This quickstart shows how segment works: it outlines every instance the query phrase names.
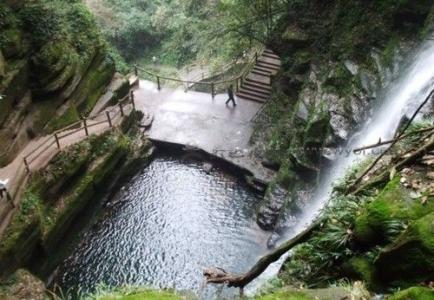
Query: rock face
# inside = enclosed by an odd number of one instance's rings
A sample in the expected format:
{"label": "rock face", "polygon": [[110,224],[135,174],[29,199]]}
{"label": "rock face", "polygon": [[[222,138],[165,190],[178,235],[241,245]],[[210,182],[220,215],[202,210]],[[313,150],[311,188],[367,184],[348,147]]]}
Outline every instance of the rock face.
{"label": "rock face", "polygon": [[[120,178],[129,176],[148,161],[150,155],[149,150],[152,144],[139,140],[133,140],[120,133],[113,133],[94,137],[65,149],[54,158],[46,169],[33,174],[30,179],[21,204],[22,209],[15,213],[0,242],[0,277],[9,274],[20,267],[29,265],[32,258],[44,261],[53,256],[67,231],[76,218],[91,201],[97,201],[99,193],[108,193],[111,185]],[[43,263],[34,266],[44,268]]]}
{"label": "rock face", "polygon": [[82,3],[63,0],[59,1],[52,1],[8,1],[0,3],[0,14],[3,18],[0,22],[0,94],[2,98],[0,102],[0,165],[6,163],[34,136],[52,131],[78,120],[81,115],[88,115],[112,78],[115,70],[114,63],[108,54],[105,44],[100,36],[93,18]]}
{"label": "rock face", "polygon": [[260,227],[265,230],[273,230],[278,221],[278,220],[283,208],[288,200],[288,193],[285,189],[280,186],[276,186],[268,191],[265,197],[263,202],[258,210],[257,217],[257,222]]}

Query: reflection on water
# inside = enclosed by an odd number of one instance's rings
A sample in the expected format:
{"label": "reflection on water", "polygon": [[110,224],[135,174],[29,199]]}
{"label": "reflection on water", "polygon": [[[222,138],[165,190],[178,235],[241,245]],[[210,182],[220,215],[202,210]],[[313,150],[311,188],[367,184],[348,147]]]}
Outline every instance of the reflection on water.
{"label": "reflection on water", "polygon": [[[266,250],[267,234],[260,230],[255,223],[255,210],[260,198],[234,177],[228,175],[219,170],[204,171],[200,162],[186,162],[167,157],[162,157],[157,159],[147,168],[128,183],[111,199],[94,225],[82,235],[71,256],[64,261],[55,280],[63,289],[81,289],[88,291],[101,283],[112,286],[131,284],[164,288],[189,289],[199,293],[203,281],[202,271],[204,267],[219,266],[233,272],[245,272]],[[217,293],[209,287],[201,293],[206,299]]]}

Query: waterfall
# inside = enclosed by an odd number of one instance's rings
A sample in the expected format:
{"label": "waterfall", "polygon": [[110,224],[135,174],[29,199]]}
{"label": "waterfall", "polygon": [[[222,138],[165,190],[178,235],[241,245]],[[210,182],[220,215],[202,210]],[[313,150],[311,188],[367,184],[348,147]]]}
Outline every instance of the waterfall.
{"label": "waterfall", "polygon": [[[301,231],[315,219],[330,197],[334,182],[343,177],[351,166],[361,161],[366,156],[354,154],[352,150],[366,145],[375,144],[380,139],[384,141],[393,138],[402,117],[413,114],[417,107],[423,102],[434,87],[434,40],[426,42],[410,55],[400,68],[400,76],[385,87],[378,95],[372,115],[361,128],[361,130],[354,134],[345,150],[341,151],[332,167],[321,179],[320,183],[310,203],[305,207],[303,212],[298,217],[298,223],[285,235],[285,240],[291,238]],[[276,275],[286,257],[284,256],[277,262],[271,265],[252,285],[249,291],[253,292],[265,281]]]}

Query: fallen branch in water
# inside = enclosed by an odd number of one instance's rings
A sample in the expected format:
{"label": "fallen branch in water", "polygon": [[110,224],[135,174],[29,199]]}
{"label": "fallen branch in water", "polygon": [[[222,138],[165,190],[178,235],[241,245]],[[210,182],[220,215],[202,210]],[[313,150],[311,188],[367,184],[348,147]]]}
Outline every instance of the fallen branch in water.
{"label": "fallen branch in water", "polygon": [[412,116],[406,125],[397,136],[384,152],[381,153],[357,179],[351,184],[347,190],[347,194],[354,192],[355,188],[363,179],[375,166],[384,156],[395,145],[404,134],[418,114],[423,107],[431,100],[434,95],[434,90],[432,90],[426,98],[420,105],[413,114]]}
{"label": "fallen branch in water", "polygon": [[203,271],[203,273],[206,278],[206,283],[221,284],[225,284],[229,287],[237,287],[241,289],[239,293],[243,294],[243,288],[266,270],[270,264],[277,261],[284,254],[290,250],[295,246],[308,240],[315,229],[319,227],[321,223],[321,219],[319,219],[293,238],[285,242],[277,248],[268,254],[260,258],[258,262],[247,272],[240,275],[227,273],[226,271],[220,268],[211,268]]}

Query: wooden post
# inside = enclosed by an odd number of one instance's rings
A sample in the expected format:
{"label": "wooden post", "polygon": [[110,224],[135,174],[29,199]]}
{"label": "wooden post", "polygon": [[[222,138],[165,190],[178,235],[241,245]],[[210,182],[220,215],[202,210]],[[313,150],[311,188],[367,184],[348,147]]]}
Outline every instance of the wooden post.
{"label": "wooden post", "polygon": [[56,134],[55,132],[54,136],[56,143],[56,144],[59,150],[60,148],[61,150],[60,142],[57,132]]}
{"label": "wooden post", "polygon": [[135,76],[139,77],[138,76],[138,70],[137,65],[134,65],[134,70]]}
{"label": "wooden post", "polygon": [[111,128],[113,127],[112,122],[110,115],[110,112],[108,111],[106,111],[106,114],[109,125]]}
{"label": "wooden post", "polygon": [[86,118],[83,118],[83,123],[85,131],[86,136],[89,136],[88,127],[87,126],[87,122]]}
{"label": "wooden post", "polygon": [[26,157],[25,156],[23,160],[24,162],[25,168],[28,174],[29,172],[30,174],[30,166],[29,165]]}
{"label": "wooden post", "polygon": [[235,81],[236,85],[236,91],[238,94],[239,90],[239,78],[236,78],[236,83]]}
{"label": "wooden post", "polygon": [[136,110],[135,104],[134,93],[133,91],[130,91],[130,97],[133,109],[134,110]]}
{"label": "wooden post", "polygon": [[121,117],[124,117],[124,112],[122,104],[122,102],[119,102],[119,106],[121,115]]}
{"label": "wooden post", "polygon": [[161,77],[157,76],[157,82],[158,90],[161,90],[161,87],[160,78]]}
{"label": "wooden post", "polygon": [[259,53],[255,52],[255,63],[259,62],[258,61],[258,54]]}
{"label": "wooden post", "polygon": [[211,84],[211,90],[212,98],[214,98],[215,94],[215,85],[213,81]]}

